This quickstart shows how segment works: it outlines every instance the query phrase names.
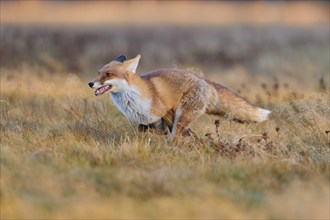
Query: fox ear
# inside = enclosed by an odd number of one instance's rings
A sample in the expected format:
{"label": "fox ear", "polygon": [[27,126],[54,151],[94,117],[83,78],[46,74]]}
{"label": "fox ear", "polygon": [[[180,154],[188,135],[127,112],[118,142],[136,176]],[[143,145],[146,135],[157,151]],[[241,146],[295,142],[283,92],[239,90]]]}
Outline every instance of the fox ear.
{"label": "fox ear", "polygon": [[125,61],[125,66],[126,70],[128,70],[134,73],[136,72],[137,67],[139,63],[139,61],[141,57],[141,55],[137,55],[135,58]]}
{"label": "fox ear", "polygon": [[127,60],[125,56],[123,55],[122,55],[118,57],[114,60],[122,63]]}

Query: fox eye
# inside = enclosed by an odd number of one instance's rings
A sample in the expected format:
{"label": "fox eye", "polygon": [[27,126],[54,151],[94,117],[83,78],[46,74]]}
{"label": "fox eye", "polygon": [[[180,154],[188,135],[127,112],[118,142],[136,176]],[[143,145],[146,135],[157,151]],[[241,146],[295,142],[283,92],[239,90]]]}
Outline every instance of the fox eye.
{"label": "fox eye", "polygon": [[113,75],[109,72],[107,72],[106,75],[107,77],[111,77],[109,76]]}

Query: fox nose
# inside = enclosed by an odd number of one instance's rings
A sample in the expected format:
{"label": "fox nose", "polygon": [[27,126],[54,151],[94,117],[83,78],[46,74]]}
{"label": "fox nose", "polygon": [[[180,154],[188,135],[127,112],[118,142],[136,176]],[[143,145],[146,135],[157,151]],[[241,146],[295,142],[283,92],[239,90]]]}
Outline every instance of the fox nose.
{"label": "fox nose", "polygon": [[89,82],[88,85],[92,88],[94,86],[94,82]]}

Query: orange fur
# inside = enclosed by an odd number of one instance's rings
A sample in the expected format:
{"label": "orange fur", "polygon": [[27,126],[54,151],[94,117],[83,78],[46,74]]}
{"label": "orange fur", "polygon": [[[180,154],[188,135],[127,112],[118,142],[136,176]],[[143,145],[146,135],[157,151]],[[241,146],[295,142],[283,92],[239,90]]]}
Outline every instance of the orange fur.
{"label": "orange fur", "polygon": [[[115,60],[106,65],[99,71],[99,75],[92,83],[97,88],[107,85],[118,108],[129,118],[134,118],[139,124],[150,124],[160,120],[170,127],[171,133],[169,138],[169,142],[176,142],[183,131],[190,123],[204,113],[219,115],[224,115],[228,117],[242,121],[251,121],[260,122],[266,119],[270,111],[253,106],[246,100],[230,91],[225,87],[203,78],[192,72],[188,71],[173,69],[161,69],[144,74],[140,76],[135,74],[136,69],[140,58],[140,54],[136,58],[129,60],[121,61]],[[129,98],[134,95],[134,99]]]}

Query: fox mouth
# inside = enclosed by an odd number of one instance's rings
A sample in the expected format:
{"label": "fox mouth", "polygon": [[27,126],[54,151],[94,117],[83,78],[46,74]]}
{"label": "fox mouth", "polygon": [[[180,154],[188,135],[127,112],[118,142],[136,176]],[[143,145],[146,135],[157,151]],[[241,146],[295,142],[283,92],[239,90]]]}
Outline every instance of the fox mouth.
{"label": "fox mouth", "polygon": [[104,94],[105,92],[110,90],[112,87],[112,85],[107,85],[103,86],[95,90],[94,95],[96,96]]}

